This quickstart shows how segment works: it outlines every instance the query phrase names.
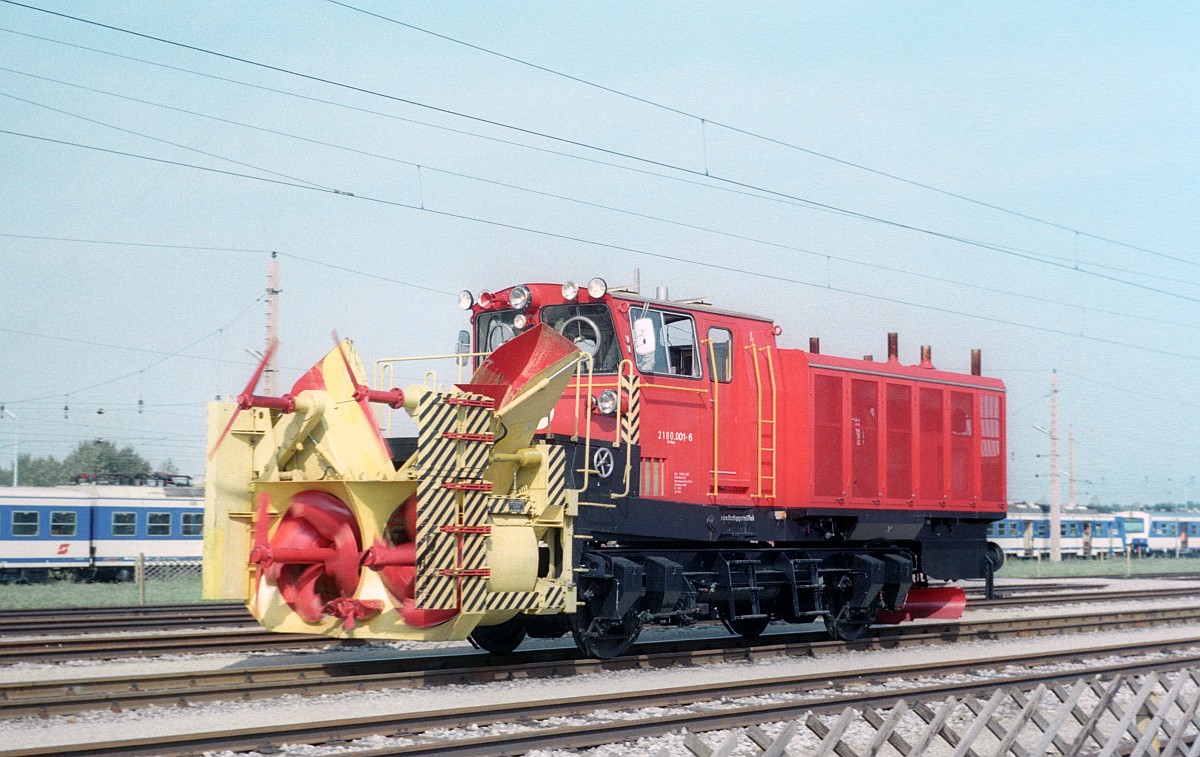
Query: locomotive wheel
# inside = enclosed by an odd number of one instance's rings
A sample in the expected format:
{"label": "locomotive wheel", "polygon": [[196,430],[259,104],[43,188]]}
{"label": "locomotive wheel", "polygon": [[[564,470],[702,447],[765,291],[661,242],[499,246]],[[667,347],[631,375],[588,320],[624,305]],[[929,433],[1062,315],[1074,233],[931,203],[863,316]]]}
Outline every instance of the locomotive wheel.
{"label": "locomotive wheel", "polygon": [[631,611],[622,619],[618,621],[607,620],[594,617],[585,604],[574,614],[572,622],[572,634],[578,648],[588,656],[603,659],[619,656],[629,649],[639,636],[642,628],[642,623],[639,613]]}
{"label": "locomotive wheel", "polygon": [[853,641],[863,638],[869,630],[872,624],[870,618],[851,614],[849,608],[841,607],[836,615],[824,615],[824,622],[828,633],[833,640]]}
{"label": "locomotive wheel", "polygon": [[468,638],[471,643],[477,647],[489,652],[499,654],[507,654],[513,652],[526,637],[526,629],[522,615],[517,615],[505,622],[491,626],[477,626]]}
{"label": "locomotive wheel", "polygon": [[770,621],[769,617],[756,617],[729,619],[721,617],[722,624],[732,633],[750,639],[759,637],[766,629]]}
{"label": "locomotive wheel", "polygon": [[1005,560],[1005,554],[1002,548],[994,542],[988,542],[986,550],[987,558],[991,563],[993,572],[999,571],[1004,564]]}

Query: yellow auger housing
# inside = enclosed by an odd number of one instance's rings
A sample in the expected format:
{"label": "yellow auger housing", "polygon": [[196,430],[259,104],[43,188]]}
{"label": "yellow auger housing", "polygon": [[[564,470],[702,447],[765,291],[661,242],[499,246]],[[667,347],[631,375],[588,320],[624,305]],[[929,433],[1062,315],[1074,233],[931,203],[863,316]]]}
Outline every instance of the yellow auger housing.
{"label": "yellow auger housing", "polygon": [[[255,397],[252,386],[235,402],[209,404],[208,431],[213,444],[206,475],[203,590],[205,599],[240,599],[268,630],[360,638],[431,640],[465,639],[478,625],[495,626],[519,613],[554,614],[575,611],[576,600],[572,566],[573,519],[578,508],[575,492],[565,488],[562,450],[532,440],[535,430],[560,398],[582,353],[551,329],[538,326],[489,355],[470,382],[443,390],[421,385],[383,393],[366,389],[362,364],[350,340],[341,343],[303,376],[284,398]],[[417,425],[415,451],[396,461],[375,420],[371,402],[388,402],[407,411]]]}

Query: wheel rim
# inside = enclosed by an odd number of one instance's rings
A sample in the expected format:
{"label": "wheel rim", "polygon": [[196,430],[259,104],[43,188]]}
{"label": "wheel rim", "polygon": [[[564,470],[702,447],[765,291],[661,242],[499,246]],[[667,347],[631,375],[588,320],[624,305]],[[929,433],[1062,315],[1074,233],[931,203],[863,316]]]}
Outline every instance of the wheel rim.
{"label": "wheel rim", "polygon": [[732,633],[747,638],[755,638],[761,635],[767,627],[770,621],[768,617],[756,618],[749,618],[727,619],[722,617],[722,624]]}
{"label": "wheel rim", "polygon": [[870,620],[852,619],[848,608],[842,607],[835,616],[829,615],[824,618],[827,631],[832,638],[845,641],[855,641],[865,636],[871,626]]}
{"label": "wheel rim", "polygon": [[468,639],[478,647],[492,653],[503,654],[512,653],[526,637],[526,631],[523,618],[518,614],[507,621],[493,626],[477,627]]}

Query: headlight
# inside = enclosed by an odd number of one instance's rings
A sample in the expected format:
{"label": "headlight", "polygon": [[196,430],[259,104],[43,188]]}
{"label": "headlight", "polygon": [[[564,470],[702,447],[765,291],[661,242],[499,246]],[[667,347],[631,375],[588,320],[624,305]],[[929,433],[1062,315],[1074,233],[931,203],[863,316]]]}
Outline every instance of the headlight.
{"label": "headlight", "polygon": [[458,305],[461,310],[469,310],[474,304],[474,298],[471,292],[467,290],[463,290],[458,295]]}
{"label": "headlight", "polygon": [[595,277],[588,282],[587,290],[590,297],[594,299],[598,299],[604,296],[607,292],[607,283],[603,278]]}
{"label": "headlight", "polygon": [[530,304],[531,296],[530,290],[525,285],[519,285],[511,290],[509,297],[509,303],[512,308],[516,310],[523,310]]}
{"label": "headlight", "polygon": [[514,316],[513,324],[514,328],[519,330],[524,329],[527,324],[527,319],[525,315],[521,313],[519,313]]}
{"label": "headlight", "polygon": [[606,389],[596,399],[596,410],[602,414],[611,416],[615,415],[618,405],[618,395],[616,391],[611,389]]}
{"label": "headlight", "polygon": [[562,285],[562,295],[565,301],[573,301],[577,299],[579,287],[576,283],[569,281]]}

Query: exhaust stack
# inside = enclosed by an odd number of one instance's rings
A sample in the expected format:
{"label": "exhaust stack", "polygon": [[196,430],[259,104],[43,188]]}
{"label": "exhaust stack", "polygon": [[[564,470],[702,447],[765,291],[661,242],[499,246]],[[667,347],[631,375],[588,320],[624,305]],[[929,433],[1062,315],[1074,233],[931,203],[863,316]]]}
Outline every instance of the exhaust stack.
{"label": "exhaust stack", "polygon": [[920,360],[920,367],[931,369],[934,367],[931,360],[932,349],[930,345],[921,345],[920,350],[921,359]]}

